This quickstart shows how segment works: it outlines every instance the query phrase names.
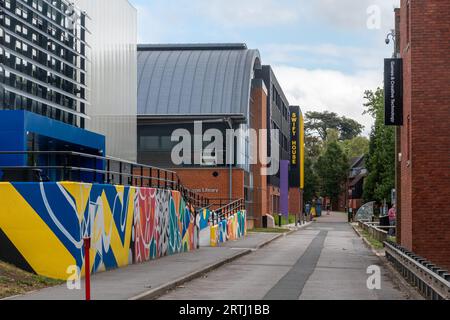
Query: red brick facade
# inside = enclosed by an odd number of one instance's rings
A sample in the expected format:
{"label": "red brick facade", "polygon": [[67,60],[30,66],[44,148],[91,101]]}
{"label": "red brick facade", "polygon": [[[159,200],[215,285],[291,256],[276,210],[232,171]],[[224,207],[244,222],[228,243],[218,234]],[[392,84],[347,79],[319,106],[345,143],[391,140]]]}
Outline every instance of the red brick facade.
{"label": "red brick facade", "polygon": [[[226,168],[187,168],[185,169],[175,168],[171,170],[176,171],[184,186],[192,190],[209,199],[229,199],[230,191],[230,170]],[[244,199],[244,170],[233,168],[232,173],[232,199]]]}
{"label": "red brick facade", "polygon": [[400,54],[404,61],[404,125],[401,129],[401,214],[400,218],[401,230],[401,244],[409,249],[443,267],[450,269],[450,102],[450,1],[432,0],[402,0],[400,12]]}

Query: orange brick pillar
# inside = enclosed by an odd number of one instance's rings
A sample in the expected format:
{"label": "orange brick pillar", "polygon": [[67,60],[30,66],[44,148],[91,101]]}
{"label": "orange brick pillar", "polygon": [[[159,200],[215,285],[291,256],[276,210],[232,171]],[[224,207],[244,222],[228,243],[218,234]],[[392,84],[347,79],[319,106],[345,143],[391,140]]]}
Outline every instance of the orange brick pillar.
{"label": "orange brick pillar", "polygon": [[253,82],[251,96],[250,119],[250,125],[252,129],[255,129],[258,134],[258,145],[249,146],[252,148],[256,148],[258,157],[256,164],[252,165],[253,183],[253,210],[249,213],[251,218],[253,218],[255,227],[262,227],[262,217],[268,213],[267,201],[268,199],[267,180],[267,176],[262,176],[261,173],[263,166],[260,161],[259,156],[260,149],[265,154],[267,154],[267,139],[264,141],[260,141],[259,136],[260,129],[267,129],[267,89],[261,79],[255,79]]}

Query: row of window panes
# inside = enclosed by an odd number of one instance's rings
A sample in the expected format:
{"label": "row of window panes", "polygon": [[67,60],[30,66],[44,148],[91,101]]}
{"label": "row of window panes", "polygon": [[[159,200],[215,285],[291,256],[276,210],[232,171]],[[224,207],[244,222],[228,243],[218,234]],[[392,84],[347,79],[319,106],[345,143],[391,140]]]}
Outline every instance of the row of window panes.
{"label": "row of window panes", "polygon": [[[26,9],[16,9],[16,14],[28,22],[32,24],[42,31],[51,36],[56,40],[57,40],[76,51],[80,52],[82,47],[84,48],[84,44],[79,43],[79,41],[75,42],[68,36],[70,35],[69,31],[63,31],[56,28],[49,23],[45,21],[46,28],[44,28],[44,20],[35,13],[32,13],[31,22],[28,18],[28,13],[24,14]],[[10,17],[5,17],[5,26],[11,26],[12,22]],[[36,34],[33,33],[33,40],[36,41],[39,39],[38,33]],[[23,23],[18,22],[19,26]],[[48,39],[48,41],[52,41],[52,39]],[[19,12],[22,14],[17,14]],[[60,47],[63,48],[63,46]]]}
{"label": "row of window panes", "polygon": [[[41,13],[42,15],[46,15],[47,18],[50,19],[60,26],[65,28],[64,21],[65,16],[61,13],[65,11],[63,7],[63,3],[61,1],[61,7],[60,13],[59,11],[47,4],[47,9],[45,14],[44,11],[44,1],[40,0],[22,0],[34,9]],[[28,9],[23,5],[16,1],[16,8],[15,12],[17,14],[27,20]],[[6,0],[6,7],[11,10],[11,0]]]}
{"label": "row of window panes", "polygon": [[[31,37],[29,34],[28,28],[24,25],[19,22],[17,22],[14,29],[16,33],[25,39],[32,42],[44,50],[49,51],[58,56],[62,59],[72,64],[77,64],[77,55],[70,51],[66,49],[51,38],[45,39],[47,38],[36,32],[31,32]],[[76,45],[78,52],[84,51],[84,43]],[[5,25],[11,28],[11,21],[8,17],[5,21]],[[50,32],[52,33],[56,40],[56,33],[54,29]],[[8,39],[9,42],[9,36]]]}
{"label": "row of window panes", "polygon": [[73,125],[77,125],[77,117],[67,112],[49,106],[41,103],[35,100],[11,93],[6,90],[3,90],[0,86],[0,109],[13,110],[24,110],[36,113],[57,120]]}
{"label": "row of window panes", "polygon": [[16,57],[5,51],[0,46],[0,61],[7,66],[13,69],[25,74],[38,80],[49,84],[53,86],[70,94],[74,95],[83,94],[84,90],[80,89],[77,89],[77,86],[71,82],[64,79],[60,77],[57,73],[53,73],[39,67],[32,63],[30,63],[26,60]]}
{"label": "row of window panes", "polygon": [[272,99],[275,104],[278,108],[282,114],[283,118],[288,121],[289,121],[290,113],[287,107],[283,101],[282,100],[281,96],[278,92],[275,85],[273,85],[272,92]]}
{"label": "row of window panes", "polygon": [[11,74],[9,71],[2,68],[0,77],[1,79],[1,83],[8,85],[22,91],[35,96],[71,109],[76,109],[77,103],[75,100],[60,93],[54,91],[50,88],[44,87],[36,83],[14,74]]}
{"label": "row of window panes", "polygon": [[4,42],[5,46],[33,60],[33,61],[37,61],[41,64],[43,64],[47,67],[59,73],[63,74],[77,81],[77,73],[75,69],[68,65],[41,51],[38,52],[35,48],[29,47],[26,43],[21,41],[17,39],[11,39],[10,35],[5,34],[4,38]]}
{"label": "row of window panes", "polygon": [[286,137],[282,132],[275,122],[272,121],[271,124],[271,129],[278,130],[279,132],[279,141],[280,149],[281,147],[284,151],[288,151],[289,149],[289,144],[290,138]]}

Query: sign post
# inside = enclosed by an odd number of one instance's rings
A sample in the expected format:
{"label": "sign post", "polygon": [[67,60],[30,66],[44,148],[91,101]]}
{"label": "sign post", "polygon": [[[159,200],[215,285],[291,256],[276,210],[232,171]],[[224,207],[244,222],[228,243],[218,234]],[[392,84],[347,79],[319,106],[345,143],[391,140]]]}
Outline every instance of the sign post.
{"label": "sign post", "polygon": [[290,109],[291,117],[290,121],[291,141],[291,152],[289,178],[289,187],[298,190],[300,219],[296,219],[296,226],[299,220],[302,221],[303,213],[303,200],[304,178],[304,157],[305,153],[304,138],[304,118],[299,106],[291,106]]}
{"label": "sign post", "polygon": [[90,277],[90,258],[89,256],[91,243],[91,239],[90,237],[87,237],[83,238],[84,245],[85,265],[85,295],[86,301],[89,301],[91,298]]}

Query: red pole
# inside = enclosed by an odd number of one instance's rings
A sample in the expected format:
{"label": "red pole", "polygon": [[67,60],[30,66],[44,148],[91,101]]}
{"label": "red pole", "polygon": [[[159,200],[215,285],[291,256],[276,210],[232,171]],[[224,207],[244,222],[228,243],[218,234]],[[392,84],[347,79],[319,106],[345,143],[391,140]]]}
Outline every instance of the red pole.
{"label": "red pole", "polygon": [[84,241],[84,245],[85,265],[85,291],[86,301],[90,301],[90,295],[91,291],[90,286],[90,261],[89,254],[91,243],[91,238],[87,237],[83,239]]}

